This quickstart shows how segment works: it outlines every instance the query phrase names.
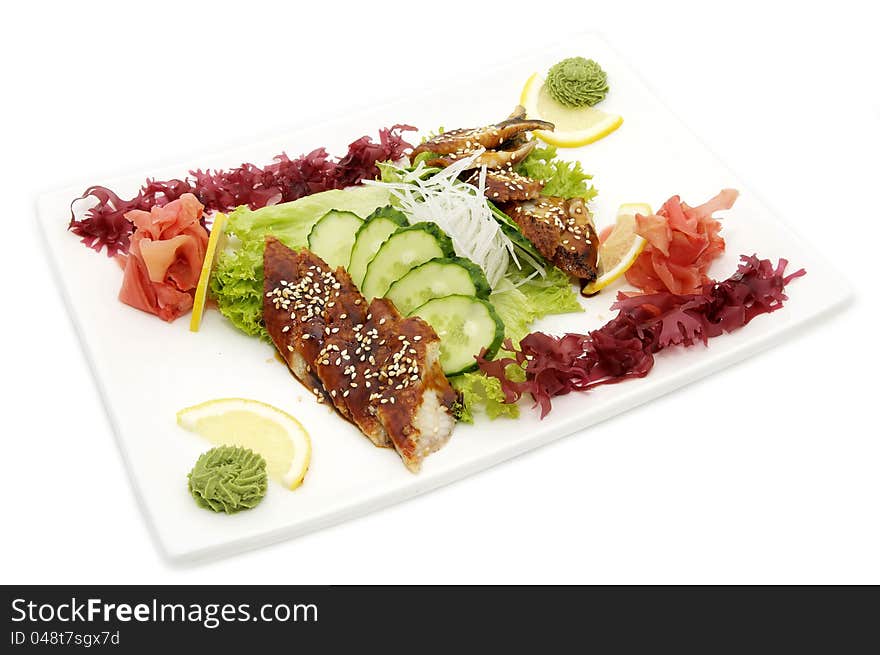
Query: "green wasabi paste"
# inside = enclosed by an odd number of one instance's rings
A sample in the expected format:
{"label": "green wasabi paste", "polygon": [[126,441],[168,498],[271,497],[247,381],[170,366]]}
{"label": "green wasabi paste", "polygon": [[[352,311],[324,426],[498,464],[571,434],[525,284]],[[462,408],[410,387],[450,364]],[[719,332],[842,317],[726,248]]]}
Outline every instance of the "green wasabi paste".
{"label": "green wasabi paste", "polygon": [[255,507],[265,496],[267,489],[267,478],[266,463],[263,457],[246,448],[229,446],[220,446],[207,451],[200,456],[188,477],[188,488],[199,507],[229,514]]}
{"label": "green wasabi paste", "polygon": [[594,60],[581,57],[574,57],[565,59],[551,67],[547,74],[545,84],[551,96],[559,103],[566,106],[576,108],[595,105],[604,99],[609,89],[605,72]]}

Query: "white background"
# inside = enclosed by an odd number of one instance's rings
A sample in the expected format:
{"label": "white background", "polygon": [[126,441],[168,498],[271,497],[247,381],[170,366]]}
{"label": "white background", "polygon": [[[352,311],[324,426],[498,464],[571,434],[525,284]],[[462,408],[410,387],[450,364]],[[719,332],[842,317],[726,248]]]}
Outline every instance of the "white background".
{"label": "white background", "polygon": [[[880,168],[880,57],[874,20],[854,3],[681,3],[551,3],[361,2],[346,10],[344,3],[261,3],[63,3],[7,9],[0,46],[0,169],[4,234],[2,340],[3,406],[1,582],[6,583],[768,583],[880,583],[880,461],[875,394],[878,359],[877,233]],[[33,211],[35,195],[53,188],[138,172],[296,127],[316,117],[397,97],[576,33],[599,30],[660,96],[769,206],[829,254],[856,288],[856,303],[783,345],[653,403],[416,500],[286,543],[197,567],[171,567],[159,555],[136,503],[90,372],[45,259]]]}

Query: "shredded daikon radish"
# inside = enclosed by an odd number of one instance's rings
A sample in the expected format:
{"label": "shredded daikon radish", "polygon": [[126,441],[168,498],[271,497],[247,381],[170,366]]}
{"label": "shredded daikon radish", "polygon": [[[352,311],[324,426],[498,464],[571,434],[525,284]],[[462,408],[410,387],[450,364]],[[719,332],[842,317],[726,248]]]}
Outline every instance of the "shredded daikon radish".
{"label": "shredded daikon radish", "polygon": [[434,222],[451,238],[456,254],[471,260],[483,270],[493,289],[503,278],[511,261],[519,267],[512,240],[502,231],[483,195],[486,177],[486,166],[481,169],[478,187],[459,181],[458,175],[469,168],[483,151],[479,151],[439,171],[426,179],[422,179],[425,168],[423,161],[411,172],[394,166],[395,182],[383,182],[365,179],[362,183],[386,187],[399,202],[399,209],[405,213],[411,222]]}

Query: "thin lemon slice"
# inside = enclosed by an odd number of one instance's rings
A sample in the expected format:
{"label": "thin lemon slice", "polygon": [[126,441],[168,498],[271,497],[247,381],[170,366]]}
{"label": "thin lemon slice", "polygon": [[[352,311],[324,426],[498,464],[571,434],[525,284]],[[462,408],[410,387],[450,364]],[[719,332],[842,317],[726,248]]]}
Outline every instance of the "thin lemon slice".
{"label": "thin lemon slice", "polygon": [[646,240],[636,233],[636,213],[644,216],[652,214],[651,206],[641,203],[630,203],[621,205],[618,210],[615,226],[605,241],[600,244],[598,256],[598,263],[599,275],[593,282],[583,287],[581,293],[586,296],[592,296],[622,276],[633,264],[646,245]]}
{"label": "thin lemon slice", "polygon": [[208,285],[221,238],[225,236],[224,232],[227,216],[223,213],[218,213],[214,219],[207,245],[205,255],[196,289],[190,324],[190,330],[194,332],[199,330],[207,299]]}
{"label": "thin lemon slice", "polygon": [[549,93],[545,86],[543,77],[535,72],[527,81],[521,93],[520,104],[524,107],[529,118],[545,120],[554,123],[556,129],[552,132],[540,130],[535,131],[536,136],[547,143],[560,147],[579,147],[597,141],[616,130],[624,122],[621,116],[607,113],[593,107],[571,108],[558,103]]}
{"label": "thin lemon slice", "polygon": [[311,443],[308,433],[294,417],[270,405],[254,400],[234,398],[212,400],[180,410],[177,414],[178,425],[205,438],[213,444],[246,447],[261,455],[266,460],[268,476],[290,489],[295,489],[302,483],[309,466],[311,455]]}

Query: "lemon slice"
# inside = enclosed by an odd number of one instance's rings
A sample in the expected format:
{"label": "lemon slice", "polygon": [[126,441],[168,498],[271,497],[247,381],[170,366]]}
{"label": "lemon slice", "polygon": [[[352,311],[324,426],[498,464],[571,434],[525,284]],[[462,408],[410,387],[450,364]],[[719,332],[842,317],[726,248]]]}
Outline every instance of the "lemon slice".
{"label": "lemon slice", "polygon": [[539,130],[534,133],[546,143],[560,147],[579,147],[596,141],[606,136],[618,128],[624,122],[621,116],[607,113],[592,107],[572,108],[562,105],[551,96],[546,88],[543,77],[535,72],[527,81],[521,93],[520,104],[524,107],[529,118],[545,120],[554,123],[556,129],[552,132]]}
{"label": "lemon slice", "polygon": [[652,214],[651,206],[641,203],[622,204],[618,210],[615,226],[607,238],[599,247],[598,260],[598,276],[593,282],[583,287],[581,293],[585,296],[592,296],[622,276],[633,264],[646,245],[646,240],[636,233],[636,213],[644,216]]}
{"label": "lemon slice", "polygon": [[287,413],[272,406],[255,400],[236,398],[212,400],[180,410],[177,414],[178,425],[203,437],[215,445],[241,446],[257,452],[266,460],[268,476],[290,489],[295,489],[302,483],[309,466],[311,455],[311,443],[308,433],[298,421]]}
{"label": "lemon slice", "polygon": [[195,332],[199,330],[207,298],[208,285],[221,238],[225,236],[224,231],[227,215],[219,212],[214,219],[207,245],[205,255],[196,289],[190,323],[190,330]]}

